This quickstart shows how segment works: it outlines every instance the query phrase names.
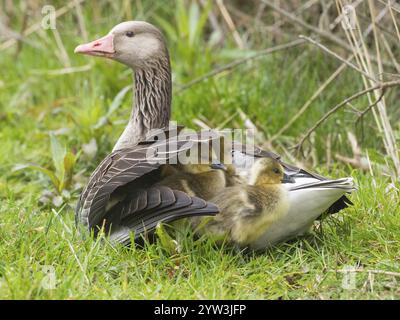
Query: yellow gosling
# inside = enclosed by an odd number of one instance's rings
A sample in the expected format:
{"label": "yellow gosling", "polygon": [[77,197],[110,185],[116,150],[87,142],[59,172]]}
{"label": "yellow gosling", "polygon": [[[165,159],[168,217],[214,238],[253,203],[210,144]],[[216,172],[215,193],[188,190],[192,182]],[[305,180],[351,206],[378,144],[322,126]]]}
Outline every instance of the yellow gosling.
{"label": "yellow gosling", "polygon": [[210,202],[216,204],[220,211],[214,218],[199,218],[194,219],[198,233],[211,236],[217,240],[224,239],[242,247],[249,245],[264,233],[272,223],[282,217],[288,212],[289,204],[286,188],[283,187],[282,182],[286,178],[282,167],[277,161],[270,158],[261,158],[255,162],[251,169],[251,173],[247,184],[228,187],[224,189],[213,197]]}

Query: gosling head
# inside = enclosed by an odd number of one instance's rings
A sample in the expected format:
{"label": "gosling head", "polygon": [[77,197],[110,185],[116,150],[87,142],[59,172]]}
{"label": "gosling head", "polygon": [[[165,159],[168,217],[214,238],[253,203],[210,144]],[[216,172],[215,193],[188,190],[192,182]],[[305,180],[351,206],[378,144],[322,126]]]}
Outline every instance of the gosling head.
{"label": "gosling head", "polygon": [[259,186],[273,184],[288,183],[294,182],[293,178],[285,174],[282,165],[277,161],[271,158],[261,158],[254,163],[251,169],[249,180],[248,184]]}
{"label": "gosling head", "polygon": [[141,21],[127,21],[117,25],[105,36],[89,43],[80,45],[76,47],[74,52],[95,56],[106,57],[120,62],[134,69],[141,68],[151,65],[163,57],[168,57],[168,53],[165,41],[163,36],[159,29],[149,23]]}

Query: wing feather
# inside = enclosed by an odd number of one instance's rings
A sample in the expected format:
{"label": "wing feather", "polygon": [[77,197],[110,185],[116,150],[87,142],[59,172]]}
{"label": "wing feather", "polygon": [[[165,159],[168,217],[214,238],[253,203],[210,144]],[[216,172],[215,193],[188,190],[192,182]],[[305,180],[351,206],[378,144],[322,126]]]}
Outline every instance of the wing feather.
{"label": "wing feather", "polygon": [[[76,220],[78,224],[82,224],[90,230],[96,230],[105,224],[113,230],[123,230],[132,228],[136,231],[138,224],[144,227],[149,230],[159,219],[171,221],[185,215],[196,214],[196,207],[192,206],[192,210],[180,215],[179,210],[191,206],[193,200],[188,195],[184,196],[164,187],[154,188],[144,185],[149,174],[157,169],[164,163],[175,163],[178,155],[190,149],[195,143],[202,142],[215,138],[215,135],[207,138],[198,138],[195,134],[178,141],[176,136],[166,140],[156,140],[153,135],[150,141],[144,142],[134,147],[114,151],[104,159],[92,174],[86,187],[83,191],[77,205],[76,212]],[[208,211],[201,208],[204,214],[217,212],[211,206]],[[149,227],[146,221],[150,221]]]}
{"label": "wing feather", "polygon": [[171,189],[164,186],[156,186],[143,191],[147,193],[148,197],[153,199],[153,207],[145,210],[136,210],[130,206],[131,199],[121,206],[123,207],[116,209],[124,213],[122,218],[115,227],[111,226],[110,240],[125,244],[129,243],[131,238],[130,234],[133,233],[135,240],[139,240],[143,235],[153,233],[158,223],[162,222],[166,223],[186,217],[198,215],[214,215],[218,212],[218,208],[214,205],[196,197],[192,197],[183,192]]}

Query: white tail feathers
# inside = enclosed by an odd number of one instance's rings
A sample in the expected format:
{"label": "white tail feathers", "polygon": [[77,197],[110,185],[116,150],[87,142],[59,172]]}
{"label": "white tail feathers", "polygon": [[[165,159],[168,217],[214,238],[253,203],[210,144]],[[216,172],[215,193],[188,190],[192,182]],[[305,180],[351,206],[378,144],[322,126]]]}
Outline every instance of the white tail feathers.
{"label": "white tail feathers", "polygon": [[320,215],[326,211],[336,202],[346,194],[357,189],[352,178],[342,178],[334,180],[320,180],[310,177],[295,177],[296,182],[292,184],[285,184],[289,192],[289,209],[287,214],[281,219],[272,224],[259,239],[252,244],[252,249],[260,250],[272,245],[282,242],[303,234],[309,230],[313,223]]}

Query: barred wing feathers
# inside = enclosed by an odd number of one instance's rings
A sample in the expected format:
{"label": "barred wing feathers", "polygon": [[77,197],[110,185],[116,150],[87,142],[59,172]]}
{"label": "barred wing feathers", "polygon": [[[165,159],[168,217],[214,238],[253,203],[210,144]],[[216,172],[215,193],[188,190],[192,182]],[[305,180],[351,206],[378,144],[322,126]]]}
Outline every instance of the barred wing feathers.
{"label": "barred wing feathers", "polygon": [[144,180],[164,163],[172,162],[181,152],[185,152],[198,142],[195,138],[178,141],[169,139],[162,141],[146,141],[132,148],[117,150],[106,157],[92,174],[86,187],[82,193],[76,209],[76,219],[78,223],[95,232],[104,225],[113,240],[125,243],[129,241],[129,234],[132,230],[138,237],[142,232],[153,231],[159,221],[169,222],[181,218],[194,215],[215,215],[218,211],[216,206],[196,197],[192,197],[182,192],[164,187],[152,187]]}

